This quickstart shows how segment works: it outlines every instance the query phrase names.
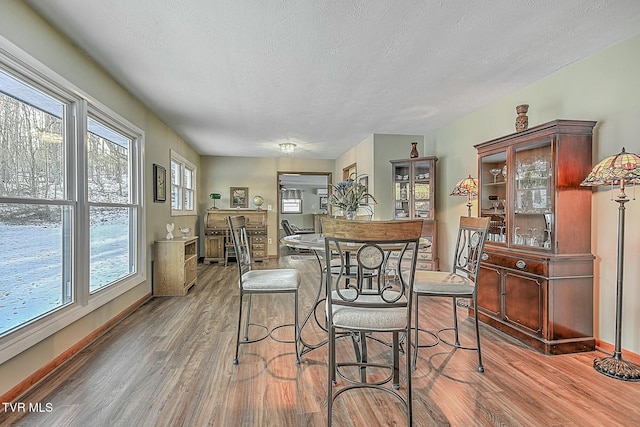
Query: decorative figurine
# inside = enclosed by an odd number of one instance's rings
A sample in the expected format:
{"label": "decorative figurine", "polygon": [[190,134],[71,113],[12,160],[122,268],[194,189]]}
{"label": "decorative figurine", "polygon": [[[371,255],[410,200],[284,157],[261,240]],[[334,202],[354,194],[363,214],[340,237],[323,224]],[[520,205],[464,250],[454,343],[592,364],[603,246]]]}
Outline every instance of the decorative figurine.
{"label": "decorative figurine", "polygon": [[528,104],[523,104],[516,107],[517,116],[515,122],[515,126],[516,132],[519,132],[528,129],[528,119],[527,114],[529,106]]}
{"label": "decorative figurine", "polygon": [[174,223],[169,223],[171,224],[166,224],[166,228],[167,232],[166,239],[169,240],[173,239],[173,237],[174,237],[172,233],[174,229]]}
{"label": "decorative figurine", "polygon": [[412,146],[410,154],[410,158],[415,158],[419,157],[419,154],[417,148],[417,142],[412,142],[411,145]]}

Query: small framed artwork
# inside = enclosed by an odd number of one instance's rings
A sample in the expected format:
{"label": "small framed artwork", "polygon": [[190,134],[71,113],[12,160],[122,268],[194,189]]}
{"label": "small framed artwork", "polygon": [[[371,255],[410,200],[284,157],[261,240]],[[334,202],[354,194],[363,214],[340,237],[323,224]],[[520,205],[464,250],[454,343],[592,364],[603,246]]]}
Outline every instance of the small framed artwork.
{"label": "small framed artwork", "polygon": [[326,210],[328,207],[328,196],[320,196],[320,201],[319,206],[320,204],[320,209]]}
{"label": "small framed artwork", "polygon": [[163,166],[156,164],[153,165],[154,183],[154,202],[166,202],[166,170]]}
{"label": "small framed artwork", "polygon": [[248,187],[230,187],[230,204],[231,208],[248,208]]}

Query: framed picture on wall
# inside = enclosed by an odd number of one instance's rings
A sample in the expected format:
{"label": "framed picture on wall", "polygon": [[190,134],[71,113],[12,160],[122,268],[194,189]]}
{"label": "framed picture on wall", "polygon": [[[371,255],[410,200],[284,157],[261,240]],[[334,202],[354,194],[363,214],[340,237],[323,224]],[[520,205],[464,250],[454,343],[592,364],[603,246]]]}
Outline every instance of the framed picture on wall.
{"label": "framed picture on wall", "polygon": [[166,202],[166,170],[163,166],[156,164],[153,165],[154,183],[154,202]]}
{"label": "framed picture on wall", "polygon": [[230,204],[231,208],[248,208],[248,187],[230,187]]}
{"label": "framed picture on wall", "polygon": [[319,205],[320,209],[326,210],[328,207],[328,196],[320,196],[320,198]]}

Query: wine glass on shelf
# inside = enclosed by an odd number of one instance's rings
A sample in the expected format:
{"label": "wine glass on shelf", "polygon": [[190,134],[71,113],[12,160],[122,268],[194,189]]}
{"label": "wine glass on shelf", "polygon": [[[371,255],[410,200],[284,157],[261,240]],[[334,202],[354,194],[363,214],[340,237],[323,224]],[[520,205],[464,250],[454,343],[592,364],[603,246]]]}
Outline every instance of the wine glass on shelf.
{"label": "wine glass on shelf", "polygon": [[504,221],[499,227],[498,227],[500,231],[499,240],[501,242],[506,243],[506,236],[505,231],[506,227]]}
{"label": "wine glass on shelf", "polygon": [[516,226],[514,230],[514,244],[518,245],[522,245],[523,243],[523,238],[521,234],[518,234],[518,232],[520,228],[519,226]]}
{"label": "wine glass on shelf", "polygon": [[503,208],[503,212],[506,214],[506,203],[507,203],[506,199],[502,199],[501,201],[500,199],[500,202]]}
{"label": "wine glass on shelf", "polygon": [[546,229],[544,230],[545,234],[545,239],[543,243],[543,247],[546,249],[550,249],[551,247],[551,231],[550,229]]}
{"label": "wine glass on shelf", "polygon": [[538,246],[538,239],[536,234],[534,233],[538,230],[537,229],[536,227],[529,227],[530,234],[530,238],[529,243],[528,241],[529,246]]}
{"label": "wine glass on shelf", "polygon": [[501,169],[499,168],[493,168],[489,171],[493,176],[494,181],[493,182],[494,184],[497,183],[497,176],[501,173]]}
{"label": "wine glass on shelf", "polygon": [[498,212],[498,208],[500,204],[500,201],[497,199],[493,200],[491,200],[491,204],[494,209],[494,214],[497,214]]}

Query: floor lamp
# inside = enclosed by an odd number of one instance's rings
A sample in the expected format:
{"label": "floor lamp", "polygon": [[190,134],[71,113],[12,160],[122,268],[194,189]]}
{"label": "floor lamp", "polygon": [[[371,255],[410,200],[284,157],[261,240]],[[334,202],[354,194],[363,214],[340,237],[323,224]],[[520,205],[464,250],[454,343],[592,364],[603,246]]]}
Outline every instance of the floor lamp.
{"label": "floor lamp", "polygon": [[468,216],[470,217],[471,215],[472,199],[477,196],[478,192],[478,185],[477,180],[469,175],[468,177],[463,179],[457,183],[450,195],[451,196],[467,196],[467,202]]}
{"label": "floor lamp", "polygon": [[606,158],[597,164],[581,184],[582,186],[619,185],[620,191],[615,200],[619,204],[618,211],[618,248],[617,271],[616,310],[615,337],[615,349],[612,357],[596,358],[593,363],[595,370],[609,377],[627,381],[640,381],[640,368],[622,359],[621,346],[623,287],[624,239],[625,215],[625,203],[630,200],[625,192],[625,184],[640,184],[640,157],[632,153],[626,153],[624,147],[620,153]]}
{"label": "floor lamp", "polygon": [[[468,177],[461,180],[457,183],[450,195],[451,196],[467,196],[467,204],[466,204],[468,213],[467,216],[471,217],[472,199],[477,196],[478,192],[478,184],[477,180],[469,175]],[[465,300],[461,300],[459,299],[455,301],[457,306],[463,308],[469,308],[469,303]]]}

